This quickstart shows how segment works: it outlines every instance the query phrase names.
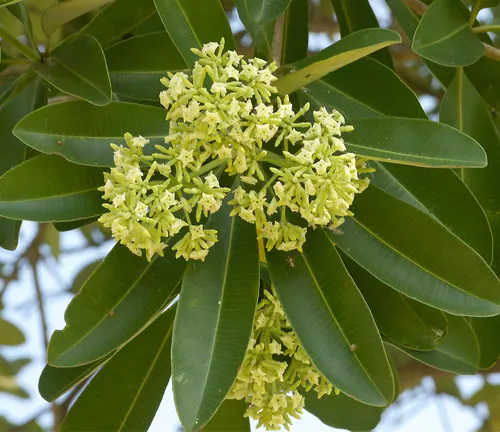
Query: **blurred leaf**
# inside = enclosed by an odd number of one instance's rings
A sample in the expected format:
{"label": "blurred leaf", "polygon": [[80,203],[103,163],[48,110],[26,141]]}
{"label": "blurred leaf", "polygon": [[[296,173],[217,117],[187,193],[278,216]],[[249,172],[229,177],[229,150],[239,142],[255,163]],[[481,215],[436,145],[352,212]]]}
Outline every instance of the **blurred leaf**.
{"label": "blurred leaf", "polygon": [[354,131],[343,135],[347,150],[368,159],[426,167],[442,168],[465,167],[478,168],[486,166],[487,160],[485,152],[481,146],[472,138],[451,127],[428,120],[391,117],[369,118],[349,121],[354,127]]}
{"label": "blurred leaf", "polygon": [[51,255],[55,258],[56,262],[60,255],[60,233],[55,229],[53,225],[47,225],[43,233],[43,243],[47,244],[50,247]]}
{"label": "blurred leaf", "polygon": [[274,249],[266,253],[270,275],[286,314],[303,347],[321,373],[338,389],[362,402],[377,406],[385,406],[391,402],[394,394],[394,382],[390,367],[377,328],[367,305],[343,264],[340,257],[322,228],[308,231],[303,253],[297,251],[283,252]]}
{"label": "blurred leaf", "polygon": [[[371,6],[369,0],[358,0],[354,1],[350,0],[331,0],[339,24],[341,36],[343,37],[360,30],[372,28],[379,28],[380,26]],[[392,58],[388,49],[384,49],[371,55],[371,56],[390,68],[394,67],[393,66]]]}
{"label": "blurred leaf", "polygon": [[341,228],[342,233],[330,233],[333,241],[354,261],[380,280],[408,297],[453,314],[473,316],[491,316],[500,313],[500,281],[480,256],[470,247],[428,215],[384,192],[372,185],[357,197],[352,207],[353,217],[348,218]]}
{"label": "blurred leaf", "polygon": [[249,432],[251,431],[249,418],[244,416],[247,406],[244,400],[224,400],[224,401],[208,424],[203,428],[203,432]]}
{"label": "blurred leaf", "polygon": [[98,106],[107,105],[111,100],[111,85],[105,57],[99,42],[92,36],[84,34],[58,47],[44,63],[33,63],[32,68],[49,83],[63,92],[78,97]]}
{"label": "blurred leaf", "polygon": [[169,128],[164,109],[127,102],[113,102],[104,107],[97,107],[82,101],[69,101],[50,105],[34,112],[21,120],[16,126],[13,132],[16,136],[28,145],[42,152],[50,154],[59,154],[76,163],[88,165],[113,166],[113,151],[109,144],[113,142],[117,144],[124,143],[123,133],[129,132],[135,136],[141,134],[155,144],[164,142],[164,138],[168,133]]}
{"label": "blurred leaf", "polygon": [[15,4],[20,2],[24,0],[1,0],[0,3],[0,8]]}
{"label": "blurred leaf", "polygon": [[302,66],[300,61],[293,65],[294,71],[278,79],[275,83],[279,93],[282,95],[292,93],[303,87],[340,68],[387,46],[401,42],[400,35],[395,31],[384,29],[365,29],[357,32],[343,38],[335,44],[337,49],[343,51],[326,59],[321,58],[310,65],[310,60],[305,60],[306,66]]}
{"label": "blurred leaf", "polygon": [[433,350],[447,330],[447,322],[443,312],[411,299],[394,290],[373,276],[346,256],[342,255],[343,261],[367,303],[373,315],[380,332],[390,339],[405,347],[417,350]]}
{"label": "blurred leaf", "polygon": [[470,322],[477,338],[479,343],[480,351],[479,367],[482,369],[487,369],[493,366],[500,356],[500,338],[498,337],[500,329],[500,315],[486,318],[471,318]]}
{"label": "blurred leaf", "polygon": [[276,19],[286,11],[289,6],[291,0],[235,0],[237,5],[238,9],[245,8],[250,18],[257,24],[264,24]]}
{"label": "blurred leaf", "polygon": [[116,245],[94,272],[71,302],[65,312],[66,327],[53,333],[48,350],[48,364],[58,367],[74,367],[94,362],[126,343],[142,331],[178,293],[179,282],[183,275],[186,264],[184,260],[175,259],[175,253],[170,248],[165,250],[165,257],[155,256],[150,263],[143,257],[136,256],[123,246]]}
{"label": "blurred leaf", "polygon": [[100,259],[99,260],[93,261],[83,267],[77,274],[74,278],[71,288],[71,293],[78,294],[82,287],[92,274],[102,262],[104,260]]}
{"label": "blurred leaf", "polygon": [[435,0],[429,7],[420,21],[413,38],[412,49],[418,54],[425,58],[445,66],[451,66],[455,67],[471,65],[484,55],[485,51],[483,44],[479,38],[470,28],[467,21],[457,9],[451,0]]}
{"label": "blurred leaf", "polygon": [[486,8],[490,8],[498,6],[500,4],[500,0],[471,0],[473,7],[478,7],[479,10]]}
{"label": "blurred leaf", "polygon": [[147,100],[158,101],[160,92],[164,89],[160,82],[161,78],[167,75],[166,71],[175,72],[186,68],[186,64],[165,31],[161,31],[130,38],[113,46],[105,52],[114,92],[139,100]]}
{"label": "blurred leaf", "polygon": [[24,333],[13,324],[1,318],[0,319],[0,346],[4,345],[13,346],[23,344],[25,341]]}
{"label": "blurred leaf", "polygon": [[7,376],[14,376],[18,374],[24,367],[31,363],[32,360],[29,358],[19,358],[15,360],[6,360],[4,357],[0,356],[0,375]]}
{"label": "blurred leaf", "polygon": [[309,0],[291,0],[288,8],[285,13],[283,28],[283,34],[281,58],[281,64],[289,64],[308,56],[309,18]]}
{"label": "blurred leaf", "polygon": [[15,377],[10,376],[6,376],[0,375],[0,393],[7,393],[14,396],[24,399],[29,399],[30,395],[23,389],[19,385]]}
{"label": "blurred leaf", "polygon": [[198,58],[195,54],[191,52],[191,48],[196,48],[201,49],[203,44],[211,42],[219,42],[223,36],[225,40],[225,48],[230,50],[235,48],[235,44],[229,23],[221,4],[219,0],[205,0],[201,2],[197,0],[154,0],[157,9],[161,19],[174,44],[183,57],[187,65],[191,67]]}
{"label": "blurred leaf", "polygon": [[225,398],[233,383],[244,358],[252,330],[256,306],[259,293],[259,260],[255,226],[244,221],[240,217],[230,217],[231,206],[227,204],[230,196],[220,210],[209,218],[207,227],[218,230],[218,241],[210,250],[205,262],[192,262],[186,272],[182,286],[175,323],[172,348],[173,388],[177,411],[181,422],[187,430],[197,430],[209,421]]}
{"label": "blurred leaf", "polygon": [[102,204],[101,193],[96,189],[103,184],[102,169],[72,164],[60,156],[40,155],[25,162],[9,171],[0,178],[0,215],[8,218],[30,220],[42,222],[63,221],[86,218],[105,213]]}
{"label": "blurred leaf", "polygon": [[433,378],[435,386],[435,394],[446,394],[454,397],[458,399],[458,400],[462,400],[460,390],[457,385],[455,381],[455,377],[446,376],[442,377],[437,376]]}
{"label": "blurred leaf", "polygon": [[38,47],[34,33],[30,15],[26,6],[22,3],[18,3],[8,7],[8,10],[22,23],[24,28],[24,32],[31,46],[35,51],[39,51]]}
{"label": "blurred leaf", "polygon": [[171,308],[164,313],[147,329],[128,344],[107,362],[78,398],[66,416],[61,427],[61,432],[91,431],[96,432],[123,431],[146,432],[153,420],[170,378],[170,353],[171,339],[175,309]]}
{"label": "blurred leaf", "polygon": [[341,429],[347,429],[353,431],[365,431],[374,429],[380,421],[384,408],[366,405],[341,393],[338,396],[333,393],[329,395],[325,395],[319,399],[315,391],[303,392],[305,399],[305,409],[315,416],[325,424],[331,427]]}
{"label": "blurred leaf", "polygon": [[66,0],[66,1],[53,4],[43,12],[41,19],[43,29],[48,38],[50,37],[55,30],[76,18],[110,2],[114,0]]}

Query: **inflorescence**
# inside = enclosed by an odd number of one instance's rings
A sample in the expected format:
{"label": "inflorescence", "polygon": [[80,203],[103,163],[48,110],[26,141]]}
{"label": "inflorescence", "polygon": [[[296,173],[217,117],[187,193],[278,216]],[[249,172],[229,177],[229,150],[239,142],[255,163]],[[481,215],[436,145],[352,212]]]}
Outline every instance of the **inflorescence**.
{"label": "inflorescence", "polygon": [[[106,213],[98,220],[110,228],[114,237],[139,256],[144,250],[149,261],[155,254],[162,255],[168,241],[181,231],[185,234],[172,247],[178,257],[203,261],[217,240],[217,230],[204,228],[205,217],[218,211],[230,192],[233,198],[227,203],[233,207],[231,214],[256,225],[258,238],[265,240],[267,249],[301,250],[308,228],[292,224],[287,218],[287,212],[298,213],[310,227],[323,226],[337,227],[343,223],[355,196],[367,187],[369,180],[358,175],[370,171],[362,160],[346,150],[340,133],[352,131],[338,111],[328,112],[325,107],[313,112],[313,123],[304,120],[304,116],[309,109],[309,103],[296,112],[287,95],[282,99],[276,96],[277,90],[274,86],[276,65],[255,57],[247,61],[234,51],[224,51],[224,42],[205,44],[202,50],[192,49],[199,58],[189,76],[185,72],[171,73],[160,81],[168,88],[160,94],[160,102],[166,108],[170,129],[164,145],[155,145],[157,151],[149,155],[142,152],[150,141],[125,133],[126,148],[112,143],[115,166],[105,176],[104,194]],[[220,186],[218,177],[224,169],[229,176],[236,176],[235,189]]]}

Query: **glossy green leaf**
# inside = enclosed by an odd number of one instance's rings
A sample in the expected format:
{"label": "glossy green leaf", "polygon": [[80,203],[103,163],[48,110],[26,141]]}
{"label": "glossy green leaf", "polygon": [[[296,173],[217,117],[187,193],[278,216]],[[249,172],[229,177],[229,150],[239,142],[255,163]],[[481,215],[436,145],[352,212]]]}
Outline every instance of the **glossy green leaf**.
{"label": "glossy green leaf", "polygon": [[[336,388],[362,402],[377,406],[385,406],[391,402],[394,394],[394,382],[390,367],[375,323],[367,305],[343,264],[339,255],[322,228],[308,231],[303,253],[297,251],[285,252],[274,250],[266,253],[270,275],[286,314],[303,347],[317,368]],[[290,266],[290,259],[294,264]]]}
{"label": "glossy green leaf", "polygon": [[455,6],[452,0],[435,0],[430,6],[420,21],[413,38],[412,49],[418,54],[425,58],[442,65],[455,67],[471,65],[484,55],[485,51],[483,44],[477,35],[473,33],[469,26],[467,21]]}
{"label": "glossy green leaf", "polygon": [[253,21],[258,24],[264,24],[276,19],[287,10],[291,0],[235,0],[240,3],[245,7],[248,14]]}
{"label": "glossy green leaf", "polygon": [[74,294],[78,294],[80,290],[85,283],[101,263],[103,259],[98,259],[100,260],[93,261],[83,267],[76,275],[73,279],[73,284],[72,282],[71,290]]}
{"label": "glossy green leaf", "polygon": [[73,230],[88,225],[97,221],[99,217],[95,215],[95,217],[65,222],[56,222],[55,221],[54,226],[57,231],[63,232]]}
{"label": "glossy green leaf", "polygon": [[141,135],[151,140],[153,144],[163,143],[169,129],[164,109],[139,104],[124,102],[113,102],[104,107],[96,107],[82,101],[70,101],[47,106],[34,112],[21,120],[14,129],[13,133],[26,144],[44,153],[61,155],[73,162],[86,165],[113,166],[113,152],[109,143],[124,144],[123,136],[126,131],[134,135]]}
{"label": "glossy green leaf", "polygon": [[225,400],[219,408],[214,416],[207,425],[203,428],[203,432],[249,432],[251,431],[249,418],[244,416],[247,406],[244,400]]}
{"label": "glossy green leaf", "polygon": [[498,6],[500,4],[500,0],[472,0],[472,4],[480,10],[486,8],[490,8]]}
{"label": "glossy green leaf", "polygon": [[365,29],[357,32],[343,38],[335,44],[340,53],[325,59],[318,57],[318,60],[311,64],[307,61],[308,66],[302,66],[300,61],[293,65],[294,71],[278,79],[275,84],[280,94],[289,94],[301,88],[342,67],[385,47],[401,42],[401,37],[397,32],[385,29]]}
{"label": "glossy green leaf", "polygon": [[470,325],[465,318],[448,315],[448,331],[434,351],[418,351],[406,349],[401,349],[406,353],[417,360],[430,366],[439,369],[460,374],[475,374],[478,368],[479,356],[479,347],[477,339]]}
{"label": "glossy green leaf", "polygon": [[48,350],[48,363],[53,366],[62,367],[76,367],[93,362],[103,357],[124,344],[143,330],[178,293],[179,283],[185,269],[185,261],[175,259],[175,253],[170,249],[165,249],[165,257],[154,257],[150,263],[143,257],[136,256],[123,246],[117,244],[91,276],[71,302],[65,312],[66,327],[53,333]]}
{"label": "glossy green leaf", "polygon": [[[330,0],[334,8],[337,20],[339,24],[341,36],[343,37],[360,30],[372,28],[380,28],[379,23],[371,6],[369,0],[358,0],[354,1],[350,0]],[[392,59],[388,50],[384,49],[378,52],[374,52],[372,56],[387,66],[392,68]]]}
{"label": "glossy green leaf", "polygon": [[32,220],[41,222],[58,221],[65,221],[92,217],[103,213],[101,194],[97,189],[103,182],[102,169],[98,168],[75,165],[58,156],[39,155],[21,164],[0,177],[0,216],[16,219]]}
{"label": "glossy green leaf", "polygon": [[23,333],[20,329],[10,322],[0,318],[0,346],[4,345],[13,346],[19,345],[25,343],[25,338]]}
{"label": "glossy green leaf", "polygon": [[205,0],[201,2],[197,0],[154,0],[159,15],[163,23],[173,42],[183,57],[188,66],[192,66],[198,57],[191,52],[191,48],[196,48],[201,49],[203,44],[211,42],[219,42],[223,37],[225,40],[225,45],[226,49],[234,49],[235,45],[230,26],[223,8],[219,0]]}
{"label": "glossy green leaf", "polygon": [[134,99],[158,101],[160,93],[165,87],[160,83],[160,79],[166,75],[166,71],[175,72],[186,68],[186,64],[165,31],[146,34],[127,39],[113,46],[105,52],[114,92]]}
{"label": "glossy green leaf", "polygon": [[408,297],[453,314],[473,316],[491,316],[500,313],[500,281],[486,263],[476,252],[429,215],[371,185],[357,197],[352,207],[353,217],[347,219],[341,229],[342,233],[330,233],[332,239],[344,253],[377,278]]}
{"label": "glossy green leaf", "polygon": [[283,25],[281,64],[289,64],[308,56],[308,46],[309,28],[308,24],[309,14],[309,0],[291,0],[290,4],[285,13]]}
{"label": "glossy green leaf", "polygon": [[113,353],[94,362],[81,366],[70,368],[63,368],[46,365],[41,373],[38,384],[38,389],[41,396],[48,402],[52,402],[89,377],[99,368],[112,357]]}
{"label": "glossy green leaf", "polygon": [[197,430],[209,421],[225,398],[235,379],[239,368],[243,361],[251,334],[259,290],[259,258],[255,227],[239,218],[229,216],[231,209],[226,200],[222,209],[210,217],[207,226],[218,231],[218,241],[210,250],[204,263],[194,262],[189,266],[183,281],[174,330],[172,350],[173,384],[174,397],[180,420],[187,431]]}
{"label": "glossy green leaf", "polygon": [[38,47],[36,39],[34,33],[30,15],[28,10],[23,3],[20,2],[15,4],[8,7],[9,12],[11,12],[23,25],[23,29],[31,47],[36,51],[38,51]]}
{"label": "glossy green leaf", "polygon": [[342,258],[348,270],[369,306],[380,332],[388,338],[407,348],[418,350],[433,350],[447,330],[447,322],[443,312],[411,299],[394,290],[373,276],[343,254]]}
{"label": "glossy green leaf", "polygon": [[354,127],[354,131],[343,136],[348,150],[358,155],[370,159],[393,163],[398,163],[425,167],[444,168],[463,167],[480,168],[486,166],[487,162],[486,154],[482,147],[472,138],[451,127],[428,120],[390,117],[392,118],[368,118],[349,121]]}
{"label": "glossy green leaf", "polygon": [[493,366],[500,356],[500,340],[498,336],[500,328],[500,315],[484,318],[471,318],[470,322],[479,343],[480,351],[480,356],[478,365],[482,369],[487,369]]}
{"label": "glossy green leaf", "polygon": [[367,405],[359,402],[341,393],[338,396],[333,393],[330,395],[326,395],[319,399],[314,391],[304,392],[305,400],[305,409],[315,416],[325,424],[331,427],[341,429],[347,429],[353,431],[366,431],[374,429],[380,421],[384,408]]}
{"label": "glossy green leaf", "polygon": [[110,432],[120,432],[124,431],[147,432],[159,406],[170,378],[170,348],[175,308],[171,308],[161,315],[153,324],[116,354],[98,373],[78,398],[66,416],[61,427],[61,432]]}

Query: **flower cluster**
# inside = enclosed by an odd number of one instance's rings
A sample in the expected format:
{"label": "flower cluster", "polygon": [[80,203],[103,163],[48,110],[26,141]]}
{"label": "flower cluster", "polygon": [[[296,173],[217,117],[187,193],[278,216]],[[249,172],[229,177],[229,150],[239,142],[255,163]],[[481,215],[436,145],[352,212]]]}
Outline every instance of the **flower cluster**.
{"label": "flower cluster", "polygon": [[168,88],[160,93],[160,102],[166,109],[170,129],[164,145],[155,145],[157,152],[142,153],[149,141],[126,133],[127,148],[113,144],[115,167],[105,175],[104,197],[108,202],[104,206],[110,211],[99,220],[110,228],[114,237],[139,256],[145,250],[148,260],[156,253],[161,254],[170,239],[182,230],[185,234],[173,247],[179,257],[204,260],[210,247],[217,242],[217,231],[204,229],[203,220],[220,209],[230,189],[219,186],[218,177],[224,169],[229,176],[237,176],[233,198],[228,204],[233,206],[231,214],[256,225],[258,237],[266,241],[266,249],[301,250],[308,229],[290,223],[286,216],[291,212],[297,213],[311,226],[339,226],[348,215],[354,196],[368,186],[368,179],[359,177],[360,173],[369,172],[363,161],[346,152],[340,133],[352,130],[338,111],[328,112],[324,107],[313,113],[313,123],[304,120],[309,103],[296,112],[288,97],[276,97],[277,90],[274,86],[276,65],[257,58],[247,60],[233,51],[224,52],[224,41],[219,44],[214,42],[204,45],[202,50],[192,49],[199,58],[190,75],[183,72],[171,73],[160,81]]}
{"label": "flower cluster", "polygon": [[264,299],[259,303],[255,319],[253,332],[243,364],[239,370],[235,383],[226,398],[244,400],[249,404],[246,415],[258,421],[258,427],[263,426],[268,430],[279,430],[283,427],[289,430],[293,418],[300,418],[304,404],[304,399],[298,390],[301,386],[305,391],[316,390],[319,398],[326,394],[331,394],[333,387],[319,372],[312,363],[300,344],[288,321],[278,300],[266,289]]}

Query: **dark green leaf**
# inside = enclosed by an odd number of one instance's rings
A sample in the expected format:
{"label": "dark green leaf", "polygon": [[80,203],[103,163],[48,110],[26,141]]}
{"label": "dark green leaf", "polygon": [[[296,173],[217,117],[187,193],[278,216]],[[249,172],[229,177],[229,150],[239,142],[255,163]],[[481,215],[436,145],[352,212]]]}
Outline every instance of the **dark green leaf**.
{"label": "dark green leaf", "polygon": [[243,0],[236,2],[237,11],[240,19],[251,36],[256,56],[260,56],[270,61],[272,57],[272,44],[274,32],[275,21],[272,21],[265,24],[256,24],[249,15]]}
{"label": "dark green leaf", "polygon": [[42,222],[57,221],[67,221],[92,217],[104,213],[102,205],[101,193],[96,189],[103,184],[102,169],[72,164],[59,156],[39,155],[25,162],[4,174],[0,179],[0,215],[8,218],[30,220]]}
{"label": "dark green leaf", "polygon": [[205,0],[201,2],[197,0],[153,0],[163,23],[173,42],[183,57],[188,66],[192,66],[197,59],[197,56],[191,52],[191,48],[196,48],[201,49],[203,44],[211,42],[219,42],[224,36],[226,49],[234,49],[235,45],[230,26],[227,18],[219,0]]}
{"label": "dark green leaf", "polygon": [[486,318],[471,318],[471,324],[479,343],[480,350],[479,367],[482,369],[487,369],[493,366],[500,356],[500,340],[498,336],[500,328],[500,315]]}
{"label": "dark green leaf", "polygon": [[367,190],[357,197],[352,208],[354,216],[347,219],[341,229],[342,233],[331,233],[332,239],[348,256],[380,280],[409,297],[453,314],[475,316],[491,316],[500,313],[500,281],[484,261],[476,252],[429,215],[371,185]]}
{"label": "dark green leaf", "polygon": [[473,7],[477,7],[479,11],[480,10],[486,8],[490,8],[498,6],[500,4],[500,0],[472,0]]}
{"label": "dark green leaf", "polygon": [[97,217],[94,217],[72,221],[64,222],[58,222],[54,223],[54,226],[57,231],[63,232],[73,230],[90,224],[97,221],[99,216],[95,216]]}
{"label": "dark green leaf", "polygon": [[309,12],[309,4],[308,0],[291,0],[289,7],[286,11],[283,26],[283,34],[281,60],[281,64],[287,64],[295,62],[307,56],[308,52],[308,44],[309,30],[308,26]]}
{"label": "dark green leaf", "polygon": [[101,260],[93,261],[82,268],[73,279],[73,284],[72,282],[71,290],[74,294],[78,294],[81,288],[101,263],[102,259]]}
{"label": "dark green leaf", "polygon": [[29,12],[25,5],[22,3],[18,3],[8,7],[8,9],[23,25],[24,31],[29,42],[32,48],[36,51],[38,51],[37,43],[34,35],[33,28]]}
{"label": "dark green leaf", "polygon": [[297,251],[285,252],[274,250],[266,253],[271,278],[286,314],[303,347],[321,373],[338,389],[362,402],[377,406],[385,406],[391,402],[394,394],[394,382],[390,367],[375,323],[367,305],[343,264],[340,257],[325,232],[321,229],[308,231],[303,253]]}
{"label": "dark green leaf", "polygon": [[171,338],[175,309],[171,308],[164,313],[147,329],[116,354],[98,373],[79,397],[66,416],[61,427],[61,432],[107,432],[111,431],[116,432],[128,431],[143,432],[147,431],[156,413],[170,378],[170,352]]}
{"label": "dark green leaf", "polygon": [[25,342],[25,338],[23,332],[11,323],[1,318],[0,319],[0,346],[5,345],[13,346],[22,344]]}
{"label": "dark green leaf", "polygon": [[219,408],[214,416],[207,425],[203,428],[203,432],[251,432],[249,418],[244,416],[247,406],[243,400],[225,400]]}
{"label": "dark green leaf", "polygon": [[34,112],[21,120],[16,126],[13,132],[16,136],[28,145],[42,152],[50,154],[59,154],[76,163],[88,165],[113,166],[113,151],[109,144],[113,142],[119,144],[124,143],[123,133],[128,132],[134,135],[142,135],[146,138],[153,140],[152,144],[162,143],[169,130],[168,123],[165,119],[165,109],[125,102],[113,102],[104,107],[96,107],[82,101],[69,101],[48,106]]}
{"label": "dark green leaf", "polygon": [[240,3],[241,7],[245,7],[250,18],[257,24],[265,24],[278,18],[288,7],[290,3],[290,0],[236,0],[236,3]]}
{"label": "dark green leaf", "polygon": [[114,92],[134,99],[158,101],[160,92],[164,89],[160,82],[161,77],[166,76],[166,71],[173,72],[187,68],[185,63],[165,31],[161,31],[138,36],[128,39],[113,46],[105,52]]}
{"label": "dark green leaf", "polygon": [[245,356],[252,329],[259,290],[259,258],[255,227],[239,218],[229,216],[231,208],[226,202],[221,210],[211,216],[207,224],[209,228],[217,229],[219,241],[211,249],[204,263],[194,262],[188,267],[182,286],[174,330],[172,350],[173,382],[174,398],[181,423],[188,431],[197,430],[208,422],[222,402],[232,385]]}
{"label": "dark green leaf", "polygon": [[354,131],[343,136],[348,150],[366,158],[388,162],[427,167],[442,168],[465,167],[478,168],[486,166],[487,162],[485,151],[475,140],[455,129],[448,126],[427,120],[390,117],[392,118],[371,118],[349,121],[354,127]]}
{"label": "dark green leaf", "polygon": [[143,257],[136,256],[123,246],[117,244],[91,276],[71,302],[65,313],[66,327],[53,333],[48,350],[48,363],[53,366],[62,367],[73,367],[93,362],[103,357],[124,344],[143,330],[177,294],[180,280],[183,275],[186,264],[184,260],[175,259],[175,253],[170,249],[166,249],[164,257],[154,257],[150,263]]}
{"label": "dark green leaf", "polygon": [[463,17],[461,13],[454,5],[452,0],[435,0],[427,10],[420,21],[413,38],[412,49],[418,54],[441,65],[457,67],[471,65],[484,55],[485,51],[483,44],[477,35],[473,33],[468,24],[467,20]]}

